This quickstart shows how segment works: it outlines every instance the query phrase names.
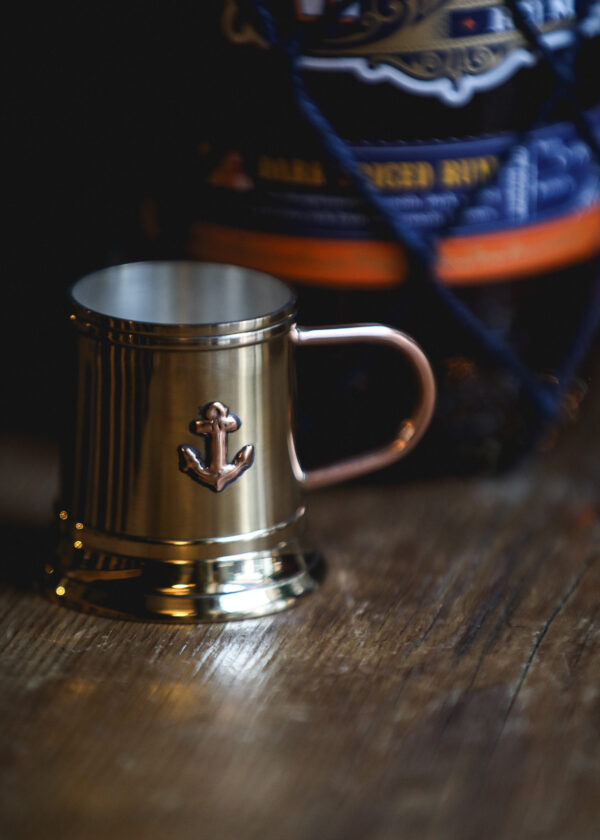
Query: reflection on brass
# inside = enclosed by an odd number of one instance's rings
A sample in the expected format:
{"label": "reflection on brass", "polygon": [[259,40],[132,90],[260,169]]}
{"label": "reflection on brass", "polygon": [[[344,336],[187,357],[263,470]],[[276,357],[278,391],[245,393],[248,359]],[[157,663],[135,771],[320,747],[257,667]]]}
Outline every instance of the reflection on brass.
{"label": "reflection on brass", "polygon": [[[77,346],[77,392],[72,461],[67,461],[58,516],[60,535],[56,561],[45,569],[46,591],[62,604],[111,617],[179,622],[219,621],[260,616],[286,609],[315,588],[322,577],[322,562],[308,541],[303,489],[351,477],[384,465],[407,453],[425,432],[433,408],[434,380],[424,355],[410,338],[380,325],[303,330],[295,326],[295,296],[285,285],[263,273],[235,267],[197,263],[155,262],[110,267],[80,280],[72,290]],[[297,345],[378,340],[405,354],[421,384],[421,397],[410,420],[399,431],[395,439],[378,450],[305,474],[297,461],[293,440],[294,355]],[[241,448],[231,463],[227,458],[227,436],[241,426],[230,406],[243,418],[244,439],[253,442]],[[180,439],[186,427],[206,440],[206,457]],[[192,423],[199,399],[219,394],[221,401],[209,403]],[[216,492],[198,490],[198,481]]]}
{"label": "reflection on brass", "polygon": [[229,412],[228,408],[218,401],[210,403],[199,411],[205,418],[191,422],[190,429],[194,434],[208,436],[209,465],[205,464],[199,453],[193,446],[183,445],[179,446],[180,470],[215,492],[220,492],[243,472],[251,466],[254,456],[254,447],[248,444],[238,451],[232,463],[227,462],[227,435],[238,430],[241,424],[239,418]]}

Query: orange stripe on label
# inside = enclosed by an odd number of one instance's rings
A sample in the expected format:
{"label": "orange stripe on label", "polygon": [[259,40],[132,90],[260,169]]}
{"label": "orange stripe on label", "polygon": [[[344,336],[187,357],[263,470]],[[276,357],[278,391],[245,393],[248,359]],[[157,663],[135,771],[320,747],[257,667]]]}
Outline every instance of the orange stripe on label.
{"label": "orange stripe on label", "polygon": [[[213,224],[197,223],[192,226],[188,250],[189,256],[206,261],[232,263],[258,269],[288,280],[351,287],[382,287],[391,286],[406,279],[407,262],[403,247],[387,242],[329,239],[274,234],[233,228]],[[600,250],[600,205],[558,219],[501,232],[446,238],[439,243],[438,272],[440,279],[451,285],[475,285],[515,279],[565,267],[592,257]]]}

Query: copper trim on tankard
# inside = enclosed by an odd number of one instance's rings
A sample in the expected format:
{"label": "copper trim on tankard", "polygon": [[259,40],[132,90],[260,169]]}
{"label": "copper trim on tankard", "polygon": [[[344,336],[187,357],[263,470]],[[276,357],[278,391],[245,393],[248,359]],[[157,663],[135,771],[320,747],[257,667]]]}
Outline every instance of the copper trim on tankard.
{"label": "copper trim on tankard", "polygon": [[195,434],[207,437],[208,464],[205,463],[197,449],[190,445],[180,445],[179,450],[179,469],[197,481],[215,492],[221,492],[251,466],[254,458],[254,446],[250,444],[245,446],[237,452],[232,462],[227,461],[227,436],[241,427],[240,419],[230,412],[228,407],[217,401],[198,409],[203,418],[192,421],[189,430]]}

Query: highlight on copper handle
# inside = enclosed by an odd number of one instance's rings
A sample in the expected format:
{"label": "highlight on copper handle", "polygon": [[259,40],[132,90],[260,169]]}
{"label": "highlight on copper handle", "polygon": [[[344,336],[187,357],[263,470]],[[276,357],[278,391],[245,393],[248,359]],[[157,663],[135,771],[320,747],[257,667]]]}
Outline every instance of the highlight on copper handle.
{"label": "highlight on copper handle", "polygon": [[296,477],[306,488],[316,488],[343,481],[377,470],[389,465],[408,454],[423,436],[432,417],[435,401],[436,390],[433,372],[425,354],[413,339],[398,330],[379,324],[360,324],[336,327],[306,328],[294,326],[291,331],[291,341],[300,346],[310,345],[343,344],[359,342],[379,343],[400,351],[410,362],[420,384],[420,396],[412,416],[401,422],[395,438],[382,446],[359,455],[313,470],[303,471],[297,459],[292,441],[291,448]]}

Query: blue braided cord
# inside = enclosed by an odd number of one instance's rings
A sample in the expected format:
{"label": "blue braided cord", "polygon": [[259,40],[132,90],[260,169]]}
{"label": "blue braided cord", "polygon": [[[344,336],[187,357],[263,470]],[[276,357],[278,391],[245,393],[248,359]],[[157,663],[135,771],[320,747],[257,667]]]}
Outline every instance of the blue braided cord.
{"label": "blue braided cord", "polygon": [[[566,101],[570,107],[573,121],[580,135],[600,164],[600,143],[591,127],[588,115],[577,106],[573,94],[576,83],[574,68],[574,60],[581,41],[581,31],[575,26],[573,47],[561,55],[552,52],[542,40],[540,33],[524,13],[517,0],[505,0],[516,26],[529,43],[533,46],[553,73],[557,84],[554,94],[541,109],[547,112],[560,100]],[[560,408],[560,398],[567,388],[589,348],[600,325],[600,264],[599,262],[587,311],[579,325],[574,341],[557,373],[558,385],[556,397],[556,411]],[[476,205],[479,194],[490,183],[489,181],[459,203],[450,223],[446,222],[441,232],[448,229],[459,217],[460,213],[467,206]],[[528,132],[524,131],[515,136],[508,157],[509,161],[515,149],[525,138]],[[535,121],[544,117],[539,113]],[[494,179],[498,174],[499,168],[494,175]]]}
{"label": "blue braided cord", "polygon": [[380,193],[363,174],[349,145],[337,135],[333,127],[308,93],[299,70],[297,42],[293,41],[283,47],[290,60],[291,82],[299,109],[308,122],[316,131],[325,150],[349,177],[359,193],[369,205],[375,208],[394,238],[402,243],[410,254],[414,256],[421,264],[428,266],[432,265],[435,257],[435,251],[430,240],[422,236],[389,210]]}
{"label": "blue braided cord", "polygon": [[[586,313],[580,323],[577,334],[557,373],[558,385],[556,389],[556,398],[551,400],[553,406],[546,404],[542,407],[542,413],[550,418],[560,407],[561,398],[573,378],[578,367],[585,356],[600,324],[600,265],[599,267]],[[514,134],[510,145],[500,157],[500,165],[491,178],[469,194],[465,193],[437,232],[441,238],[459,221],[461,213],[470,206],[477,206],[478,198],[485,189],[495,182],[503,165],[511,160],[518,146],[525,142],[531,128],[543,120],[545,115],[550,112],[557,102],[566,98],[574,82],[574,77],[570,68],[568,74],[558,75],[556,88],[552,96],[548,98],[532,121],[531,127]],[[578,125],[580,134],[600,162],[599,145],[595,137],[588,129],[587,114],[576,110],[584,125]],[[534,46],[538,47],[539,35],[512,0],[507,0],[507,5],[517,8],[518,20],[517,25],[527,27],[527,37],[534,42]],[[448,288],[438,283],[436,289],[439,298],[445,299],[444,303],[456,314],[455,303],[457,299],[451,292],[448,296]],[[575,33],[575,42],[569,51],[563,54],[562,59],[565,69],[567,61],[573,63],[581,38],[578,28]],[[540,42],[540,50],[545,60],[552,64],[555,57],[544,44]],[[519,375],[523,384],[527,384],[527,379],[522,370]],[[486,341],[491,334],[486,329]],[[469,329],[474,334],[475,325]],[[510,365],[513,372],[519,372]],[[536,381],[534,387],[540,385]],[[525,368],[525,373],[531,373]]]}
{"label": "blue braided cord", "polygon": [[533,119],[530,127],[514,132],[511,137],[511,143],[498,156],[498,166],[489,178],[481,184],[477,186],[469,193],[465,191],[462,195],[458,197],[457,204],[448,213],[443,223],[438,226],[437,234],[441,239],[450,232],[460,221],[462,213],[468,208],[478,206],[478,200],[485,190],[494,185],[497,181],[504,165],[510,163],[518,147],[525,144],[532,129],[542,122],[544,118],[553,108],[559,97],[557,91],[545,101]]}
{"label": "blue braided cord", "polygon": [[268,42],[272,46],[283,47],[274,19],[271,13],[267,8],[263,6],[262,0],[253,0],[253,4],[256,12],[260,20]]}
{"label": "blue braided cord", "polygon": [[[438,228],[437,232],[441,239],[446,235],[459,223],[462,213],[468,208],[478,206],[479,199],[486,189],[495,184],[504,165],[510,163],[519,146],[525,145],[532,129],[543,123],[557,103],[567,98],[569,94],[571,83],[566,87],[563,82],[557,82],[555,89],[540,107],[536,115],[532,118],[528,127],[512,134],[512,142],[499,156],[499,165],[489,179],[469,193],[465,192],[458,200],[457,204],[449,213],[447,218]],[[568,62],[573,66],[581,40],[581,34],[576,27],[574,34],[574,42],[570,49],[563,56],[563,62]],[[545,54],[550,55],[543,43]]]}
{"label": "blue braided cord", "polygon": [[[377,211],[398,240],[404,244],[426,269],[426,279],[435,288],[437,297],[453,315],[460,325],[470,333],[490,356],[497,362],[512,372],[525,386],[541,417],[548,419],[556,415],[560,397],[537,379],[503,340],[490,331],[450,289],[436,278],[434,271],[436,251],[434,241],[427,242],[409,227],[403,224],[383,200],[380,194],[362,174],[348,145],[337,136],[330,124],[309,96],[301,78],[297,72],[291,77],[298,106],[311,125],[322,134],[324,147],[352,178],[360,192]],[[337,154],[338,148],[344,154]],[[409,277],[415,278],[414,271]]]}
{"label": "blue braided cord", "polygon": [[[570,96],[571,90],[575,83],[573,68],[575,58],[581,42],[581,33],[578,26],[574,28],[574,42],[570,49],[562,54],[560,60],[566,71],[563,78],[557,77],[557,83],[554,92],[542,105],[538,112],[532,119],[529,127],[513,134],[511,143],[499,157],[499,166],[489,179],[469,193],[463,194],[442,225],[438,227],[437,233],[442,239],[459,221],[462,213],[468,208],[477,206],[479,198],[485,190],[495,183],[503,166],[510,162],[518,146],[525,143],[532,128],[541,123],[559,101],[567,100],[573,108],[575,103]],[[523,29],[522,33],[537,50],[538,45],[544,61],[549,62],[554,70],[555,56],[539,38],[539,34],[513,0],[506,0],[508,6],[515,9],[515,24]],[[575,108],[577,120],[576,124],[580,134],[592,152],[600,163],[600,146],[590,126],[588,114]]]}
{"label": "blue braided cord", "polygon": [[[565,88],[565,99],[571,111],[573,121],[583,139],[595,155],[597,160],[600,161],[600,144],[596,138],[586,115],[577,105],[574,97],[569,95],[575,88],[576,80],[573,66],[569,65],[570,57],[569,53],[562,56],[553,52],[543,41],[539,32],[522,10],[517,0],[504,0],[512,15],[515,25],[533,48],[539,53],[547,67],[551,70],[557,82]],[[576,46],[578,46],[580,39],[577,27],[574,33]]]}
{"label": "blue braided cord", "polygon": [[543,42],[537,29],[520,7],[518,0],[502,0],[509,9],[516,27],[530,44],[543,58],[546,64],[551,70],[557,80],[573,87],[576,81],[573,68],[564,63],[561,56],[555,55],[549,47]]}
{"label": "blue braided cord", "polygon": [[[571,371],[571,376],[589,346],[600,319],[597,304],[592,307],[562,368],[563,374],[559,387],[544,385],[528,367],[523,364],[507,344],[487,328],[453,292],[436,278],[434,271],[438,236],[423,237],[401,221],[386,204],[379,192],[363,174],[348,144],[339,137],[330,123],[309,95],[298,67],[299,49],[297,39],[282,44],[272,13],[261,0],[253,0],[255,10],[271,45],[282,49],[289,61],[291,87],[299,110],[317,133],[325,150],[349,176],[359,193],[377,212],[392,234],[425,269],[425,277],[439,299],[468,333],[476,339],[486,353],[514,374],[525,388],[542,421],[555,418],[560,408],[561,397],[570,380],[563,373]],[[572,73],[558,73],[561,88],[571,88],[574,83]],[[540,54],[550,64],[555,58],[540,41]],[[528,132],[518,132],[507,155],[514,153],[514,147]],[[591,149],[596,152],[597,143],[592,135]],[[531,33],[537,49],[539,40],[536,33]],[[529,22],[518,12],[524,23],[530,30]],[[581,121],[584,125],[583,136],[587,125],[582,117]],[[559,95],[556,91],[552,104]],[[515,20],[517,27],[522,22]],[[463,203],[458,212],[465,208]],[[547,110],[548,102],[542,110]]]}

